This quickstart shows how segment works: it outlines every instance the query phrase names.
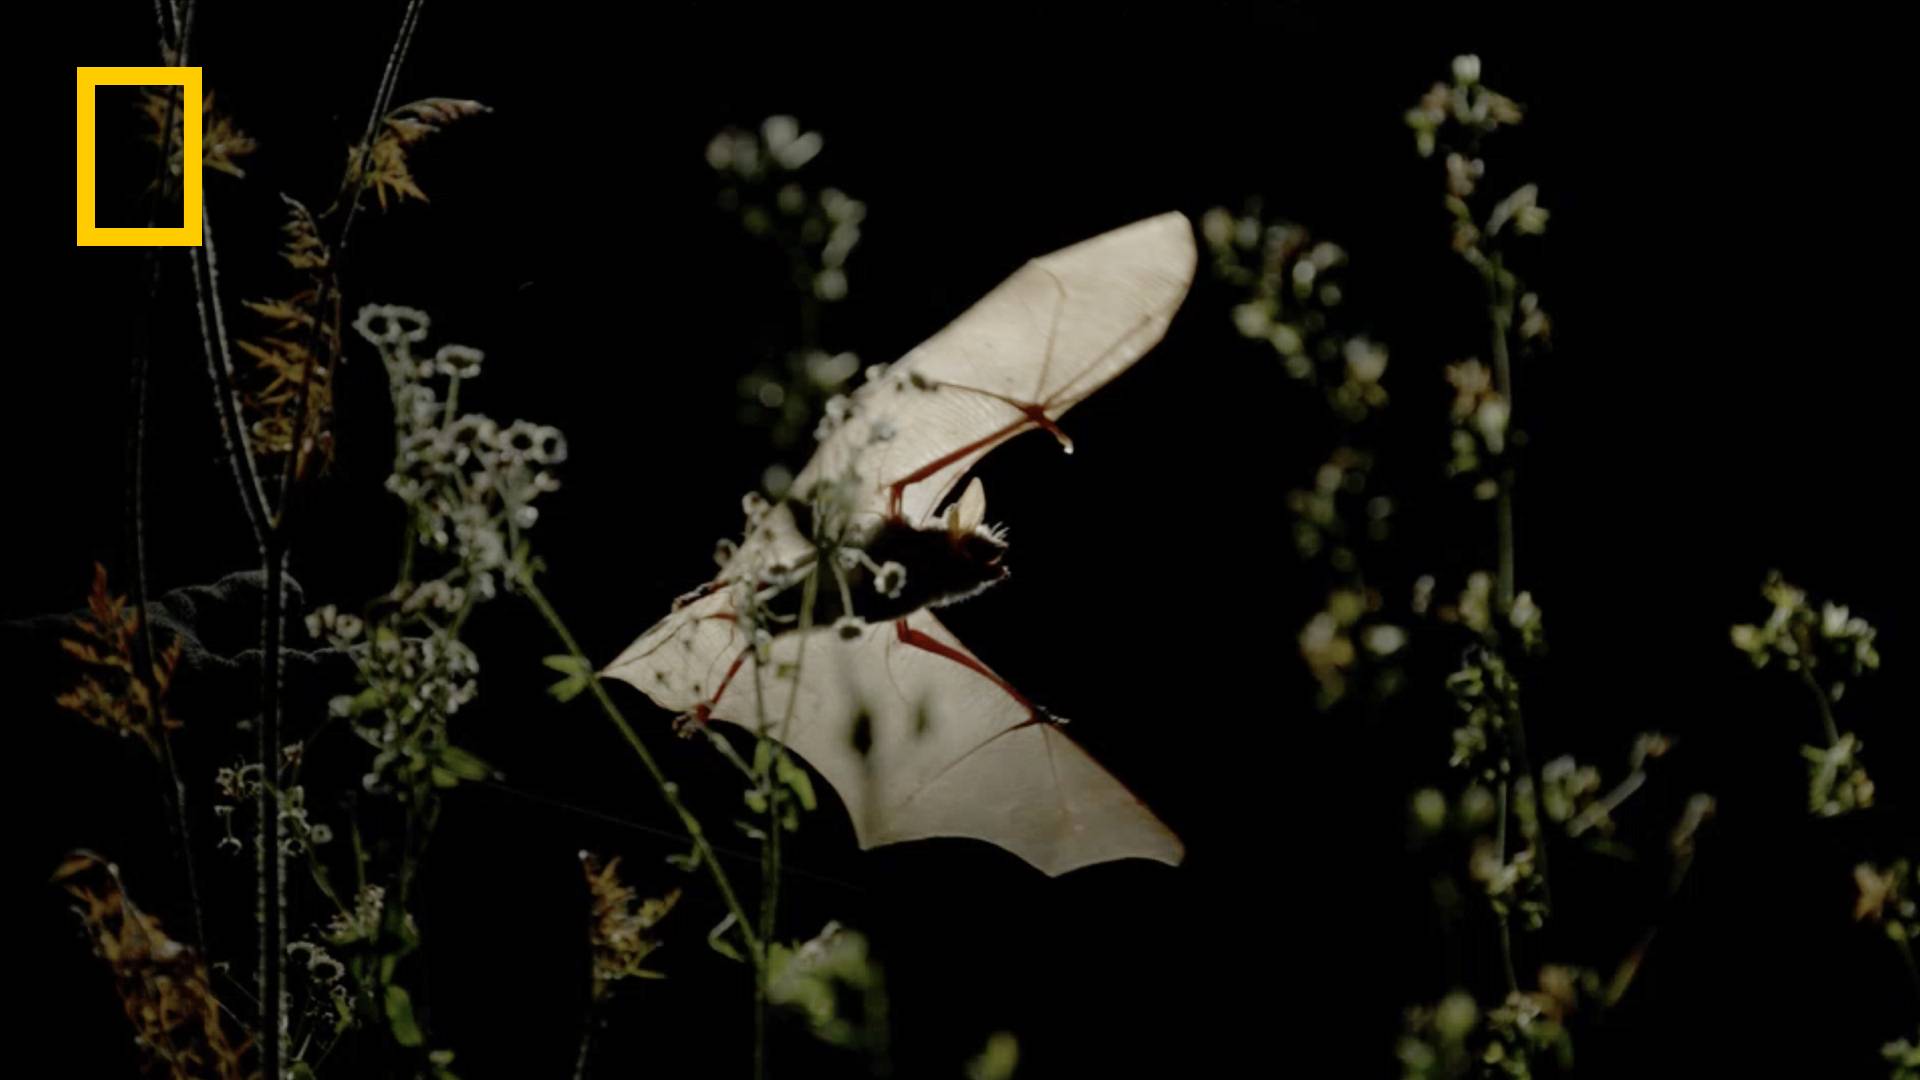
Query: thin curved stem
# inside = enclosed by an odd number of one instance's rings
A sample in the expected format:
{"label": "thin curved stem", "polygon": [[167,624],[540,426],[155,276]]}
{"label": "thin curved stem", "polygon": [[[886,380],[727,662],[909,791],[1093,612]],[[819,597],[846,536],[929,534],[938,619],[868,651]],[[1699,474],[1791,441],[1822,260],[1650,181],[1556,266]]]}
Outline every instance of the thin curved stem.
{"label": "thin curved stem", "polygon": [[241,411],[240,397],[220,298],[217,258],[209,210],[203,197],[203,245],[188,249],[204,353],[214,391],[215,407],[224,444],[242,504],[263,562],[270,507]]}
{"label": "thin curved stem", "polygon": [[1808,667],[1802,664],[1799,671],[1802,681],[1814,698],[1829,748],[1838,745],[1840,737],[1830,698]]}
{"label": "thin curved stem", "polygon": [[[160,709],[160,688],[155,669],[156,649],[150,616],[145,503],[147,431],[153,312],[158,300],[164,266],[157,248],[147,251],[148,293],[136,327],[130,378],[130,424],[127,432],[125,514],[132,573],[132,599],[139,616],[139,630],[135,640],[137,674],[151,693],[156,753],[162,768],[161,791],[170,838],[178,853],[187,893],[195,948],[205,955],[204,913],[195,866],[185,789],[173,751],[172,738]],[[174,145],[177,94],[169,94],[164,116],[147,225],[152,228],[171,185],[170,160]],[[190,23],[183,24],[177,11],[156,9],[164,51],[183,51],[189,42],[181,36]]]}
{"label": "thin curved stem", "polygon": [[591,672],[588,678],[589,687],[603,711],[639,758],[669,807],[677,815],[693,842],[702,864],[707,867],[725,905],[741,930],[757,969],[764,961],[760,938],[709,842],[699,820],[680,798],[677,785],[669,779],[654,755],[621,712],[560,615],[529,574],[522,574],[517,580],[518,587],[526,594],[582,669]]}

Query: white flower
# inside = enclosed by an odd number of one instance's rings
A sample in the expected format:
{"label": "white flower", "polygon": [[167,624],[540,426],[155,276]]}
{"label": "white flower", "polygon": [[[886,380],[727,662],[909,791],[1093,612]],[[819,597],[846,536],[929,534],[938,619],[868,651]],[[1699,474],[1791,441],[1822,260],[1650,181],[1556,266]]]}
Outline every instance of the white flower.
{"label": "white flower", "polygon": [[354,328],[368,341],[377,345],[393,346],[425,340],[430,326],[430,318],[424,312],[408,307],[393,305],[366,305],[361,308],[353,324]]}
{"label": "white flower", "polygon": [[449,344],[441,347],[435,355],[434,366],[441,374],[457,378],[470,378],[479,375],[484,355],[480,350],[461,345]]}
{"label": "white flower", "polygon": [[795,170],[803,166],[820,152],[824,144],[822,136],[816,132],[802,132],[796,118],[786,115],[776,115],[766,119],[762,125],[762,134],[769,152],[782,167],[789,170]]}
{"label": "white flower", "polygon": [[1408,634],[1400,627],[1388,624],[1377,624],[1367,628],[1363,634],[1363,643],[1368,651],[1377,656],[1386,656],[1395,653],[1406,644]]}

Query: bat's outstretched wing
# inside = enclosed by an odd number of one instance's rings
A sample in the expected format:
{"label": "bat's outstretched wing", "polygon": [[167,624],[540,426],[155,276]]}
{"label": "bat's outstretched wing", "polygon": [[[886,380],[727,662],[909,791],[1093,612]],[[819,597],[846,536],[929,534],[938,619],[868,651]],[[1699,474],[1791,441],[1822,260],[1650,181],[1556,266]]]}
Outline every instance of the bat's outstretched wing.
{"label": "bat's outstretched wing", "polygon": [[972,837],[1006,848],[1051,876],[1103,861],[1135,857],[1176,864],[1184,857],[1182,843],[1153,813],[1061,730],[1036,714],[960,645],[931,612],[923,609],[898,622],[870,624],[851,642],[829,627],[775,638],[769,663],[757,667],[750,657],[733,669],[746,643],[726,615],[728,593],[716,593],[681,610],[687,617],[636,644],[606,674],[633,683],[672,709],[710,702],[711,717],[754,730],[766,728],[825,776],[847,807],[862,847],[933,837]]}
{"label": "bat's outstretched wing", "polygon": [[[748,589],[772,589],[812,571],[813,542],[797,528],[790,502],[758,516],[736,555],[706,590],[694,593],[611,663],[604,673],[631,683],[669,711],[695,711],[777,737],[821,772],[844,799],[863,847],[935,836],[971,836],[1007,848],[1050,875],[1106,860],[1136,856],[1176,864],[1184,854],[1179,839],[1110,774],[962,647],[928,610],[866,627],[850,642],[830,628],[780,634],[772,640],[770,663],[755,663],[740,615]],[[992,447],[1030,428],[1048,430],[1066,441],[1055,423],[1068,409],[1123,371],[1159,340],[1190,286],[1196,259],[1191,225],[1181,214],[1147,219],[1032,261],[942,331],[853,394],[793,487],[802,497],[824,482],[853,517],[892,517],[926,527],[958,479]]]}
{"label": "bat's outstretched wing", "polygon": [[1066,442],[1055,423],[1067,410],[1120,373],[1160,340],[1191,285],[1196,259],[1192,227],[1177,211],[1146,219],[1031,261],[944,329],[858,389],[795,484],[803,494],[817,481],[851,481],[854,514],[897,515],[915,526],[928,524],[957,480],[982,456],[1010,437],[1034,428],[1050,430]]}
{"label": "bat's outstretched wing", "polygon": [[766,589],[767,582],[809,572],[816,547],[796,526],[790,505],[783,502],[750,517],[743,539],[716,578],[686,596],[602,671],[637,686],[662,708],[681,714],[707,704],[721,691],[748,641],[736,614],[741,605],[753,607],[740,592],[744,589]]}

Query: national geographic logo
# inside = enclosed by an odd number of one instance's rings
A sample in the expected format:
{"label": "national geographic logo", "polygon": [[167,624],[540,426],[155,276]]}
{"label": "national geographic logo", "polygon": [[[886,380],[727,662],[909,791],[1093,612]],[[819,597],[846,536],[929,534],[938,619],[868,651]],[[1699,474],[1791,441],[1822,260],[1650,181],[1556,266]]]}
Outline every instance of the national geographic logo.
{"label": "national geographic logo", "polygon": [[[200,246],[202,239],[202,69],[198,67],[77,67],[77,126],[76,233],[78,246]],[[97,224],[96,195],[96,89],[102,86],[181,86],[179,105],[183,146],[181,188],[183,203],[182,223],[176,227],[102,227]]]}

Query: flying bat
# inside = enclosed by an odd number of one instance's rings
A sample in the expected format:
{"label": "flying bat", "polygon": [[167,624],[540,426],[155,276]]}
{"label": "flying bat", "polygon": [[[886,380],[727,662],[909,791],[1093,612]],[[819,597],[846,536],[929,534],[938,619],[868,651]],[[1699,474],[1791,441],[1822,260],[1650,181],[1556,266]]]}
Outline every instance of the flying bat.
{"label": "flying bat", "polygon": [[977,477],[950,503],[949,496],[971,467],[994,448],[1027,430],[1044,430],[1073,451],[1059,418],[1158,344],[1191,284],[1197,260],[1192,229],[1184,215],[1167,212],[1030,261],[944,329],[891,365],[870,369],[860,389],[829,403],[815,454],[778,504],[747,496],[747,531],[738,545],[723,545],[719,576],[690,592],[604,670],[695,725],[720,719],[778,739],[821,773],[845,802],[862,848],[930,837],[974,837],[1004,847],[1051,876],[1103,861],[1139,857],[1177,865],[1185,850],[1172,831],[1061,729],[1063,721],[1021,694],[965,648],[933,613],[1005,579],[1006,531],[987,525],[985,493]]}

